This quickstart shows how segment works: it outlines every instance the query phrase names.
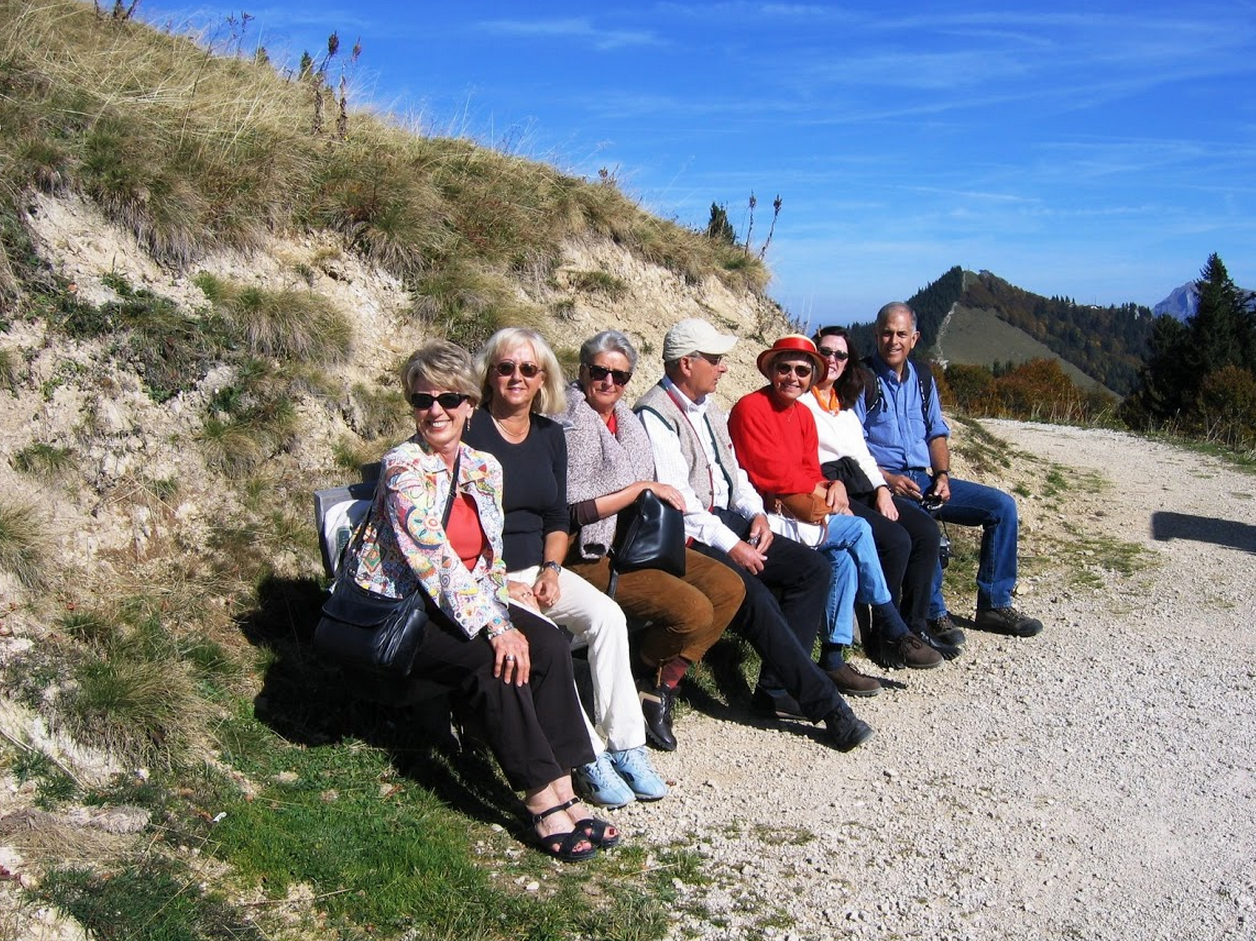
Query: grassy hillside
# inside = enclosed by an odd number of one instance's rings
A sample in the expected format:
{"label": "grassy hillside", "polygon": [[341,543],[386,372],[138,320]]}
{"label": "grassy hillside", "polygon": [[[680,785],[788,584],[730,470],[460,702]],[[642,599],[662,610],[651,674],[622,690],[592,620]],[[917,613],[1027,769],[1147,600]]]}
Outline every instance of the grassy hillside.
{"label": "grassy hillside", "polygon": [[371,706],[310,655],[308,641],[324,591],[309,492],[338,480],[411,431],[395,368],[421,338],[441,333],[472,347],[505,322],[537,325],[566,359],[583,337],[612,324],[634,333],[653,366],[662,331],[679,317],[700,314],[744,334],[782,330],[779,311],[760,294],[768,273],[755,257],[643,212],[608,179],[588,181],[458,140],[412,136],[376,115],[349,110],[339,123],[335,95],[316,75],[292,76],[67,0],[0,1],[0,398],[0,736],[0,843],[5,853],[0,886],[0,936],[30,936],[32,912],[52,904],[100,938],[650,938],[662,935],[677,881],[700,879],[696,857],[682,846],[630,847],[575,873],[520,849],[514,799],[490,760],[474,749],[450,750],[449,730],[420,709]]}
{"label": "grassy hillside", "polygon": [[993,363],[1010,363],[1018,365],[1036,359],[1058,360],[1066,375],[1083,391],[1098,390],[1114,394],[1074,365],[1058,357],[1049,347],[996,316],[993,312],[957,306],[939,332],[933,348],[935,355],[949,364],[986,365]]}

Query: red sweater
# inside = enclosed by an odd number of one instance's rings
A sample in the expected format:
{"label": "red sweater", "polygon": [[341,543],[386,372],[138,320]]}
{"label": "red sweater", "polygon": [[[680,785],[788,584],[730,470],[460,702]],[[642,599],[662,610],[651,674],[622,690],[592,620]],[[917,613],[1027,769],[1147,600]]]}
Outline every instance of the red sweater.
{"label": "red sweater", "polygon": [[766,386],[741,398],[729,413],[728,422],[738,461],[757,490],[763,495],[810,493],[824,478],[818,459],[818,437],[814,418],[809,409],[793,401],[781,408]]}

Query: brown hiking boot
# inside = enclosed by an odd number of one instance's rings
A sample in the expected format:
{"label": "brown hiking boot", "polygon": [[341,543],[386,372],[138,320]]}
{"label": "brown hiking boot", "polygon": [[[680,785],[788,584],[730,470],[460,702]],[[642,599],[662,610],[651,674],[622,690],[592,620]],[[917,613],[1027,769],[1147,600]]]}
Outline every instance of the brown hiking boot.
{"label": "brown hiking boot", "polygon": [[974,623],[977,628],[1007,635],[1021,637],[1032,637],[1044,630],[1041,621],[1024,614],[1011,605],[1006,607],[978,610]]}
{"label": "brown hiking boot", "polygon": [[882,687],[879,681],[862,673],[848,662],[844,662],[838,669],[825,671],[839,691],[845,695],[861,697],[871,697],[880,694]]}
{"label": "brown hiking boot", "polygon": [[885,641],[883,645],[882,656],[887,665],[898,668],[927,669],[936,667],[942,663],[944,658],[942,653],[927,644],[914,634],[909,633],[899,638]]}

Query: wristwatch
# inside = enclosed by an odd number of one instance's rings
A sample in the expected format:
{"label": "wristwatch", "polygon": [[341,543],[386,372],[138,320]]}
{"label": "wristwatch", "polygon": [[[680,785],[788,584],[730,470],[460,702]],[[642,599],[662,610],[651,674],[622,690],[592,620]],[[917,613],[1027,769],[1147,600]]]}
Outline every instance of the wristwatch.
{"label": "wristwatch", "polygon": [[540,567],[542,569],[549,569],[555,572],[555,574],[561,575],[562,570],[562,566],[558,563],[554,561],[544,561]]}

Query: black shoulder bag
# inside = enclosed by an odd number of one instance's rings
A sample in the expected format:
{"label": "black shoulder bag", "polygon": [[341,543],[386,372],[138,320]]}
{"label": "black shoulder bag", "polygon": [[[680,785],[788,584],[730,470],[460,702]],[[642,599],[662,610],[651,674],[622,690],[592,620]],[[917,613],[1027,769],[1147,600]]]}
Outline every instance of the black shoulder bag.
{"label": "black shoulder bag", "polygon": [[[355,561],[367,528],[377,505],[378,492],[370,510],[344,551],[329,598],[322,608],[322,616],[313,636],[313,647],[317,653],[344,666],[390,677],[405,678],[409,676],[427,625],[427,597],[420,585],[404,598],[392,598],[361,588],[354,579]],[[449,494],[442,518],[442,526],[447,527],[457,490],[460,456],[453,469]],[[382,477],[379,486],[384,486]]]}
{"label": "black shoulder bag", "polygon": [[685,552],[686,542],[683,513],[661,499],[650,489],[642,490],[635,502],[619,512],[615,537],[609,553],[610,575],[607,594],[614,598],[619,574],[645,569],[658,569],[682,578],[686,571]]}

